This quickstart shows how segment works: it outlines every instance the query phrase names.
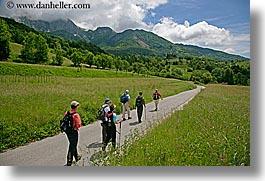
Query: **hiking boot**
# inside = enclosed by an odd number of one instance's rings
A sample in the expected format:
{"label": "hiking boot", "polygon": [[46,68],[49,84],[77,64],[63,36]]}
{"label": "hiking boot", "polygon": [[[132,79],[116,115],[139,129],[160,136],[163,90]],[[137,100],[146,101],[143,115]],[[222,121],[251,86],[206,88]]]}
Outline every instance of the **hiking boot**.
{"label": "hiking boot", "polygon": [[69,162],[68,163],[63,166],[71,166],[73,164]]}
{"label": "hiking boot", "polygon": [[128,117],[128,119],[132,119],[132,117]]}

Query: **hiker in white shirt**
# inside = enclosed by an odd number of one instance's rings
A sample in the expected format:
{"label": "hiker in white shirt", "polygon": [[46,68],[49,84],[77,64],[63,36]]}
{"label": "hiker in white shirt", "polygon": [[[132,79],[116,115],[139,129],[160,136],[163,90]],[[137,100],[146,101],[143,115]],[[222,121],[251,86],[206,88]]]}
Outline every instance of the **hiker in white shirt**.
{"label": "hiker in white shirt", "polygon": [[125,114],[127,110],[128,118],[129,119],[131,119],[130,112],[130,99],[129,90],[126,90],[125,93],[122,94],[120,101],[122,104],[122,120],[124,121],[126,120],[125,115]]}

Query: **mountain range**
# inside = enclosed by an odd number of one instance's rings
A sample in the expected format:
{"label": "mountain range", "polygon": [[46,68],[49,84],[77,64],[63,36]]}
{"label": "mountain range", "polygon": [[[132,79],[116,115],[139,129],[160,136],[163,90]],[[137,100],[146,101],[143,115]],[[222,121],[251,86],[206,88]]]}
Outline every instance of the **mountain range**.
{"label": "mountain range", "polygon": [[99,27],[95,30],[87,30],[83,29],[76,25],[73,21],[69,20],[58,20],[49,22],[41,20],[32,20],[25,17],[20,17],[15,20],[20,22],[38,31],[41,31],[53,35],[58,36],[64,39],[76,40],[80,40],[92,43],[98,46],[107,52],[117,55],[131,55],[136,54],[146,56],[155,56],[164,57],[169,54],[179,57],[193,56],[200,57],[205,57],[216,60],[221,61],[233,61],[240,60],[249,61],[249,59],[238,55],[229,54],[224,52],[206,48],[191,45],[175,44],[151,32],[143,30],[133,30],[129,29],[119,33],[115,32],[111,28],[107,27]]}

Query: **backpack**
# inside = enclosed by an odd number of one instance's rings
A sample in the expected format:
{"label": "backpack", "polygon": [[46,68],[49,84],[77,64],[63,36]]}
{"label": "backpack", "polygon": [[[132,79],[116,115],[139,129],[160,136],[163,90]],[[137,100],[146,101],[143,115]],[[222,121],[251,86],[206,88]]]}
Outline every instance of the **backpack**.
{"label": "backpack", "polygon": [[158,100],[159,98],[157,91],[155,94],[154,92],[153,99],[154,100]]}
{"label": "backpack", "polygon": [[104,120],[105,118],[105,110],[104,110],[108,105],[104,106],[101,106],[98,111],[98,115],[97,116],[98,120]]}
{"label": "backpack", "polygon": [[126,103],[128,101],[128,97],[125,93],[121,95],[120,100],[121,103]]}
{"label": "backpack", "polygon": [[76,113],[77,112],[70,113],[69,110],[62,120],[60,120],[60,126],[61,132],[70,133],[73,131],[73,119],[72,115]]}
{"label": "backpack", "polygon": [[142,96],[138,96],[136,99],[136,106],[139,107],[143,105],[143,97]]}
{"label": "backpack", "polygon": [[114,112],[112,112],[107,114],[106,113],[106,117],[105,121],[107,122],[105,122],[108,127],[113,126],[111,125],[115,125],[113,121],[113,116],[111,120],[111,116],[115,115],[114,114]]}

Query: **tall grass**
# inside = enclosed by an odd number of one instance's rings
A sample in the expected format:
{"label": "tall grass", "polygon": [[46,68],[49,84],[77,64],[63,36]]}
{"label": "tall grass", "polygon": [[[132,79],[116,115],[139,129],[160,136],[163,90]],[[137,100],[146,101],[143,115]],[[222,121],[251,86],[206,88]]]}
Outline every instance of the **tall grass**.
{"label": "tall grass", "polygon": [[103,161],[103,165],[139,166],[240,166],[250,166],[250,91],[249,87],[210,85],[185,107],[183,111],[178,111],[170,118],[150,131],[143,137],[135,139],[135,135],[132,144],[128,143],[121,149],[122,154],[115,156],[110,155]]}
{"label": "tall grass", "polygon": [[135,73],[117,72],[110,70],[106,70],[90,69],[84,68],[80,69],[80,68],[51,66],[34,64],[32,65],[20,63],[16,63],[0,62],[0,75],[28,76],[60,76],[67,77],[88,78],[118,78],[116,77],[125,78],[129,78],[133,77],[134,78],[145,77],[144,75],[134,74]]}
{"label": "tall grass", "polygon": [[[130,90],[131,97],[134,99],[137,95],[139,90],[143,91],[147,101],[151,101],[151,97],[152,91],[156,88],[160,89],[164,96],[169,96],[181,91],[193,88],[193,84],[180,82],[178,80],[157,78],[140,78],[136,76],[133,78],[123,77],[119,74],[113,73],[112,78],[107,78],[104,70],[98,74],[94,73],[89,78],[87,73],[83,78],[63,76],[60,72],[60,76],[51,75],[49,76],[41,74],[37,77],[37,73],[45,70],[54,72],[61,71],[62,68],[49,68],[41,66],[36,66],[20,65],[20,70],[15,63],[10,65],[12,67],[28,75],[16,75],[15,72],[10,72],[11,75],[0,75],[0,95],[1,105],[0,118],[1,138],[0,151],[18,146],[33,141],[42,139],[59,133],[59,121],[66,110],[70,109],[70,101],[75,100],[80,102],[79,112],[84,124],[88,124],[96,120],[97,110],[103,103],[106,97],[110,97],[117,106],[117,112],[120,113],[119,97],[126,89]],[[3,70],[7,71],[8,68],[2,66]],[[69,68],[65,72],[74,70]],[[117,78],[113,77],[117,74]],[[97,76],[97,78],[91,78]]]}

